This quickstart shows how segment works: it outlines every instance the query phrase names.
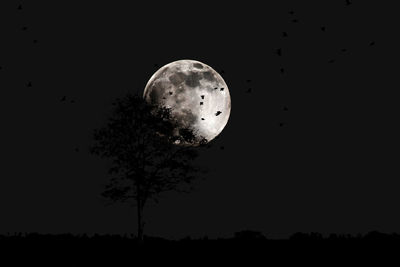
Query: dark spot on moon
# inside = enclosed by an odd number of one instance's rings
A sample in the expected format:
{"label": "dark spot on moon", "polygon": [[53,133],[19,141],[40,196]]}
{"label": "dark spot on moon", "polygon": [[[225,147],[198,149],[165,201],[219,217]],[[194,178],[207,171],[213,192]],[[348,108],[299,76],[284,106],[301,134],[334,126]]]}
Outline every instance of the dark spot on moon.
{"label": "dark spot on moon", "polygon": [[203,78],[209,81],[214,81],[215,79],[214,74],[210,71],[205,71],[207,72],[203,72]]}
{"label": "dark spot on moon", "polygon": [[221,88],[220,91],[223,91],[224,89],[225,88]]}
{"label": "dark spot on moon", "polygon": [[150,91],[149,95],[150,101],[153,104],[157,104],[159,99],[160,99],[161,94],[162,90],[163,89],[159,90],[163,87],[159,87],[155,83]]}
{"label": "dark spot on moon", "polygon": [[203,67],[202,64],[198,63],[193,63],[193,67],[200,69],[204,68]]}
{"label": "dark spot on moon", "polygon": [[175,89],[176,95],[178,95],[184,93],[185,90],[184,87],[177,87],[179,88]]}
{"label": "dark spot on moon", "polygon": [[200,105],[203,105],[203,102],[200,102]]}
{"label": "dark spot on moon", "polygon": [[201,118],[201,120],[206,120],[203,118]]}
{"label": "dark spot on moon", "polygon": [[186,75],[184,73],[180,72],[177,72],[175,73],[170,76],[169,75],[169,79],[173,85],[174,84],[176,86],[180,84],[185,81],[185,79]]}
{"label": "dark spot on moon", "polygon": [[200,73],[192,72],[186,76],[186,78],[185,82],[187,86],[191,87],[195,87],[200,86],[200,81],[202,78]]}

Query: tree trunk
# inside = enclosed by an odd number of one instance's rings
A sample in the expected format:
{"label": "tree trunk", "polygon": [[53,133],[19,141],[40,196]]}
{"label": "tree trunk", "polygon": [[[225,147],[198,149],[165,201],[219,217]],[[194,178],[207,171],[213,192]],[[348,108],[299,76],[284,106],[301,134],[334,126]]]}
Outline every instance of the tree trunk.
{"label": "tree trunk", "polygon": [[140,198],[141,197],[138,197],[137,202],[137,210],[138,222],[137,220],[138,226],[138,231],[137,236],[139,241],[142,242],[143,240],[143,221],[142,223],[143,209],[142,204]]}

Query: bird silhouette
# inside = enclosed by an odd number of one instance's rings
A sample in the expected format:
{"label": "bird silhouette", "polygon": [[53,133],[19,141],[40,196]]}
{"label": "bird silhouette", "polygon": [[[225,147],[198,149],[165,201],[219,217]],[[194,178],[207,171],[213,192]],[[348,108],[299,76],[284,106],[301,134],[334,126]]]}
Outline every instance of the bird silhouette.
{"label": "bird silhouette", "polygon": [[204,99],[204,95],[201,95],[201,98]]}
{"label": "bird silhouette", "polygon": [[225,88],[220,88],[220,91],[223,91],[224,89]]}
{"label": "bird silhouette", "polygon": [[25,85],[28,87],[32,87],[32,82],[29,82]]}
{"label": "bird silhouette", "polygon": [[349,1],[351,0],[346,0],[346,4],[347,6],[351,4],[353,4]]}
{"label": "bird silhouette", "polygon": [[218,88],[219,87],[215,87],[214,90],[217,90]]}
{"label": "bird silhouette", "polygon": [[245,92],[250,93],[251,93],[252,89],[253,88],[247,88],[249,89]]}
{"label": "bird silhouette", "polygon": [[203,102],[200,102],[200,105],[203,105]]}
{"label": "bird silhouette", "polygon": [[22,5],[20,5],[16,8],[19,10],[22,10]]}
{"label": "bird silhouette", "polygon": [[28,28],[25,26],[21,28],[22,31],[26,31]]}
{"label": "bird silhouette", "polygon": [[174,94],[170,91],[169,94],[170,95]]}
{"label": "bird silhouette", "polygon": [[206,120],[203,118],[201,118],[201,120]]}
{"label": "bird silhouette", "polygon": [[324,31],[325,33],[326,27],[322,26],[321,29],[321,31]]}
{"label": "bird silhouette", "polygon": [[75,149],[75,152],[79,152],[79,148],[77,146]]}
{"label": "bird silhouette", "polygon": [[288,36],[287,32],[282,32],[282,37],[287,37]]}
{"label": "bird silhouette", "polygon": [[70,103],[73,103],[71,104],[75,103],[75,100],[71,100]]}
{"label": "bird silhouette", "polygon": [[224,150],[224,146],[220,146],[220,149],[223,150]]}
{"label": "bird silhouette", "polygon": [[298,19],[293,19],[292,21],[293,23],[297,23],[298,21]]}
{"label": "bird silhouette", "polygon": [[33,40],[33,42],[34,44],[38,43],[38,40],[34,39],[36,40]]}
{"label": "bird silhouette", "polygon": [[277,49],[276,48],[276,53],[279,57],[280,56],[282,55],[282,51],[281,48]]}
{"label": "bird silhouette", "polygon": [[375,42],[374,41],[370,42],[369,46],[370,45],[371,46],[375,45]]}
{"label": "bird silhouette", "polygon": [[284,70],[285,72],[284,68],[281,68],[280,70],[281,74],[284,74]]}
{"label": "bird silhouette", "polygon": [[245,81],[248,83],[250,83],[252,81],[249,79]]}
{"label": "bird silhouette", "polygon": [[327,62],[329,63],[334,63],[335,61],[336,60],[332,59]]}
{"label": "bird silhouette", "polygon": [[215,116],[217,116],[221,114],[222,112],[221,111],[217,111],[215,114]]}
{"label": "bird silhouette", "polygon": [[290,13],[288,14],[293,15],[294,13],[294,11],[292,10],[288,12]]}
{"label": "bird silhouette", "polygon": [[63,96],[60,100],[60,102],[62,102],[66,101],[66,96]]}
{"label": "bird silhouette", "polygon": [[348,50],[344,48],[340,50],[342,51],[340,52],[346,52]]}
{"label": "bird silhouette", "polygon": [[283,109],[284,111],[288,111],[288,107],[284,106]]}
{"label": "bird silhouette", "polygon": [[280,127],[283,127],[284,125],[283,121],[282,123],[281,121],[279,124]]}

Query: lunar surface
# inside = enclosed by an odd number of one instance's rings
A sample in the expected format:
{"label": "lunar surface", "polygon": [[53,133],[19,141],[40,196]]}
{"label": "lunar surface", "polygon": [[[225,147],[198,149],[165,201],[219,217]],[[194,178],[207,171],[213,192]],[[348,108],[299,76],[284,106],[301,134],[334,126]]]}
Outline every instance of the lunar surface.
{"label": "lunar surface", "polygon": [[209,66],[201,62],[193,60],[179,60],[165,65],[155,72],[146,85],[143,96],[148,103],[154,104],[170,108],[172,115],[178,122],[178,127],[185,128],[191,128],[197,136],[205,138],[208,142],[215,138],[223,130],[227,123],[230,115],[231,105],[231,101],[228,86],[220,75],[213,69]]}

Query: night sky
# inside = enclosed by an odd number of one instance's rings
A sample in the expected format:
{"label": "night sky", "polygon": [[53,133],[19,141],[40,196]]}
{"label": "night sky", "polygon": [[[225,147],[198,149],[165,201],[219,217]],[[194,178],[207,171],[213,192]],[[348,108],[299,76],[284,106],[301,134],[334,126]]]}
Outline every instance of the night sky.
{"label": "night sky", "polygon": [[384,232],[400,232],[399,156],[398,47],[393,39],[398,35],[398,29],[392,29],[398,16],[393,8],[376,1],[321,1],[230,1],[225,4],[215,1],[165,1],[158,3],[151,1],[67,1],[0,1],[0,90],[1,112],[0,233],[27,232],[56,233],[136,233],[136,209],[128,205],[116,203],[110,206],[100,195],[108,181],[107,170],[109,163],[90,154],[93,130],[106,122],[113,101],[129,92],[141,94],[149,78],[161,66],[178,59],[194,59],[213,67],[221,74],[229,88],[232,100],[231,116],[226,127],[210,149],[201,155],[199,162],[209,169],[207,175],[196,183],[196,190],[189,194],[167,193],[161,198],[160,203],[147,206],[145,210],[145,234],[173,238],[192,236],[224,237],[245,229],[261,231],[268,237],[279,238],[287,237],[295,232],[348,233],[355,234],[376,230]]}

